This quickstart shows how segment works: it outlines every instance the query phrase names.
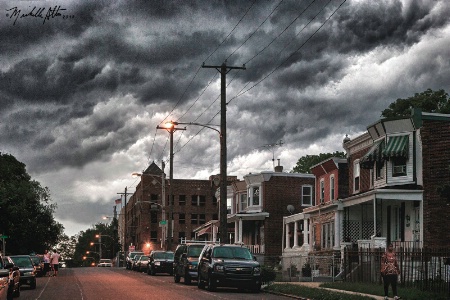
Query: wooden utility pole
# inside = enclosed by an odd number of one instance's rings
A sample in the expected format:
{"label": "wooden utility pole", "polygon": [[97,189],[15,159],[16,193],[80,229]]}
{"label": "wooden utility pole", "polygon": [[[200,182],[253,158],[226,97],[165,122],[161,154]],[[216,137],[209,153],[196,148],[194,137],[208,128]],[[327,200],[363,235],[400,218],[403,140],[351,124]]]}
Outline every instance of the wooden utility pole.
{"label": "wooden utility pole", "polygon": [[124,193],[118,193],[116,194],[123,195],[124,195],[124,230],[123,228],[124,236],[124,241],[122,246],[122,250],[124,253],[125,255],[128,250],[127,248],[126,250],[127,240],[127,195],[128,195],[127,191],[127,187],[125,187],[125,189]]}
{"label": "wooden utility pole", "polygon": [[219,227],[220,235],[219,235],[221,243],[228,243],[227,220],[227,157],[226,134],[226,75],[230,70],[235,69],[240,69],[245,70],[245,64],[241,67],[231,67],[226,65],[226,61],[220,66],[207,66],[203,63],[202,68],[214,68],[221,73],[221,106],[220,143],[221,147],[220,156],[220,196],[219,219]]}

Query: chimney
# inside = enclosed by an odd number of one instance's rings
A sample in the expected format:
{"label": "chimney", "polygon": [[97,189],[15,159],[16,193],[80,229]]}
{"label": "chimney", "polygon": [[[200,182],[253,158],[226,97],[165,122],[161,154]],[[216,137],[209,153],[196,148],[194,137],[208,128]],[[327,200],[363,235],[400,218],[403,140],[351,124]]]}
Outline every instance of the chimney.
{"label": "chimney", "polygon": [[280,172],[280,174],[283,170],[283,166],[280,165],[280,159],[276,159],[278,160],[278,166],[275,166],[275,172]]}

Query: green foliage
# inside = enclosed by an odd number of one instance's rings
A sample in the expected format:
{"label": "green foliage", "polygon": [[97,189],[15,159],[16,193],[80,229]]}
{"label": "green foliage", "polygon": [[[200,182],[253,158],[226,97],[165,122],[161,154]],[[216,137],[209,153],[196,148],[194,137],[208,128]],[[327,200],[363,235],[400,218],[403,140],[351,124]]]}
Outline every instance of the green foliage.
{"label": "green foliage", "polygon": [[389,105],[388,108],[382,111],[382,117],[386,118],[405,117],[409,117],[411,114],[411,108],[421,108],[422,112],[441,113],[450,114],[450,99],[448,94],[444,90],[432,91],[431,89],[427,89],[427,90],[421,93],[417,93],[413,96],[405,99],[398,99],[394,102]]}
{"label": "green foliage", "polygon": [[64,228],[60,223],[56,222],[53,215],[57,205],[51,203],[50,192],[47,187],[42,187],[39,182],[32,180],[30,175],[26,171],[25,164],[18,161],[13,155],[0,153],[0,209],[1,213],[0,220],[0,232],[8,236],[7,242],[6,253],[11,254],[28,254],[32,252],[41,253],[57,244],[58,241],[63,232]]}
{"label": "green foliage", "polygon": [[346,154],[343,152],[337,151],[333,153],[321,153],[318,155],[307,155],[302,157],[298,160],[296,165],[291,172],[292,173],[311,173],[311,172],[310,168],[315,165],[323,161],[332,157],[345,158],[346,158]]}
{"label": "green foliage", "polygon": [[271,267],[266,266],[262,266],[261,269],[261,278],[262,282],[269,283],[274,281],[277,275],[275,270]]}

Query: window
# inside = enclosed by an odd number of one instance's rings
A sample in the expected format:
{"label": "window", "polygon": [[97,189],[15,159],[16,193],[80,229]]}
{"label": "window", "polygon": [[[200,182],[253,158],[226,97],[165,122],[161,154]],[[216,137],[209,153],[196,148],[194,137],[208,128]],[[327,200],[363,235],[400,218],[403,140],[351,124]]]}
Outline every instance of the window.
{"label": "window", "polygon": [[377,180],[384,178],[385,168],[384,169],[385,163],[381,161],[377,161],[376,164],[376,173],[375,175]]}
{"label": "window", "polygon": [[259,206],[260,200],[260,188],[259,186],[255,186],[253,187],[249,187],[248,192],[248,206]]}
{"label": "window", "polygon": [[325,189],[324,179],[321,179],[320,184],[320,203],[322,204],[324,203]]}
{"label": "window", "polygon": [[212,220],[218,220],[218,214],[213,214],[212,216]]}
{"label": "window", "polygon": [[214,195],[212,199],[213,203],[213,205],[217,205],[218,201],[216,196]]}
{"label": "window", "polygon": [[205,214],[199,214],[199,224],[205,224],[206,222],[205,218]]}
{"label": "window", "polygon": [[191,214],[191,224],[198,224],[198,214]]}
{"label": "window", "polygon": [[206,200],[206,196],[204,195],[192,195],[191,202],[193,207],[194,206],[205,206]]}
{"label": "window", "polygon": [[150,241],[153,242],[157,242],[157,231],[151,231]]}
{"label": "window", "polygon": [[150,198],[151,202],[156,202],[158,199],[158,195],[156,194],[151,194]]}
{"label": "window", "polygon": [[180,206],[184,206],[186,203],[186,195],[179,195],[179,204]]}
{"label": "window", "polygon": [[322,224],[322,238],[321,245],[322,249],[328,249],[333,247],[334,245],[335,240],[334,237],[334,222],[328,222],[330,223],[326,223]]}
{"label": "window", "polygon": [[302,205],[305,206],[311,206],[312,204],[312,186],[310,185],[306,185],[302,186]]}
{"label": "window", "polygon": [[359,191],[360,189],[360,169],[359,160],[357,160],[354,162],[353,169],[354,187],[354,191],[355,193]]}
{"label": "window", "polygon": [[330,178],[330,200],[335,200],[335,180],[334,175],[331,175]]}
{"label": "window", "polygon": [[406,164],[407,160],[405,157],[394,157],[396,158],[392,158],[392,176],[395,177],[402,176],[406,176],[407,174]]}
{"label": "window", "polygon": [[179,216],[179,224],[185,224],[185,215],[184,213],[180,213]]}
{"label": "window", "polygon": [[244,194],[240,194],[240,211],[244,211],[247,207],[247,195],[245,192]]}

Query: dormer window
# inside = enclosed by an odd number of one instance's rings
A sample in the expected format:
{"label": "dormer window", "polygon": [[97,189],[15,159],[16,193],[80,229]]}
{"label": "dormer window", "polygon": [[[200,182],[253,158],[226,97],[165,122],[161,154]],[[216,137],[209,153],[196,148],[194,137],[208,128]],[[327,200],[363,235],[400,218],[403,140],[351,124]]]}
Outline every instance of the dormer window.
{"label": "dormer window", "polygon": [[260,187],[258,186],[252,186],[254,187],[249,187],[248,192],[248,206],[259,206],[260,204]]}
{"label": "dormer window", "polygon": [[320,204],[323,204],[324,203],[325,189],[324,179],[321,179],[320,184]]}
{"label": "dormer window", "polygon": [[354,193],[359,192],[360,188],[360,167],[359,160],[357,160],[354,162],[353,169],[353,181]]}

